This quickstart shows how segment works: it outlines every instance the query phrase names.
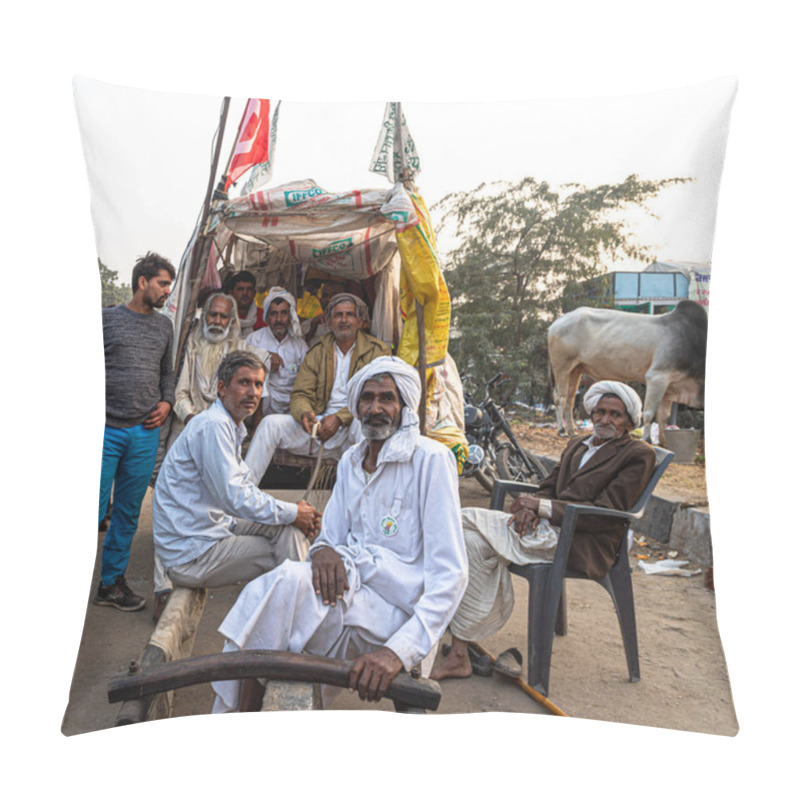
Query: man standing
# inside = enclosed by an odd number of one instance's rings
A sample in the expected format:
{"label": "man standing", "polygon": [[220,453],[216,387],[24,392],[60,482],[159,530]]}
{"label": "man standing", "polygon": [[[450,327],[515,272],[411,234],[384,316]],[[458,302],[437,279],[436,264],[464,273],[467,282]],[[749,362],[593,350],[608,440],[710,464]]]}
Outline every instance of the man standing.
{"label": "man standing", "polygon": [[289,409],[289,397],[301,363],[309,348],[301,334],[300,324],[295,307],[295,298],[287,291],[281,287],[273,287],[264,300],[265,318],[267,326],[251,333],[246,340],[248,344],[267,353],[265,364],[268,374],[268,392],[255,416],[254,421],[256,426],[264,414],[287,413]]}
{"label": "man standing", "polygon": [[[426,676],[438,642],[466,587],[466,560],[460,522],[456,466],[452,453],[443,445],[420,435],[417,411],[421,391],[417,371],[396,357],[379,357],[357,372],[348,384],[347,401],[350,412],[360,418],[364,439],[346,452],[339,463],[337,480],[323,517],[322,530],[305,563],[286,563],[247,585],[218,630],[227,638],[224,650],[253,649],[301,651],[338,658],[355,658],[349,685],[363,699],[379,701],[398,672],[422,664],[422,675]],[[236,711],[239,701],[239,682],[215,682],[215,712]]]}
{"label": "man standing", "polygon": [[256,325],[258,313],[258,308],[255,302],[256,288],[256,280],[254,275],[248,271],[243,270],[234,274],[230,280],[230,288],[228,292],[234,299],[236,303],[238,320],[240,324],[241,336],[245,338],[253,331]]}
{"label": "man standing", "polygon": [[224,358],[218,369],[217,398],[207,411],[192,418],[167,454],[156,483],[153,506],[153,528],[156,553],[173,583],[190,587],[214,587],[250,579],[271,569],[286,559],[303,559],[308,549],[307,537],[313,537],[319,529],[320,514],[302,499],[298,504],[281,501],[258,489],[241,457],[241,444],[246,432],[243,420],[253,412],[260,401],[266,370],[259,356],[246,351],[235,351]]}
{"label": "man standing", "polygon": [[333,457],[338,457],[356,439],[350,425],[354,418],[347,406],[347,382],[358,370],[378,357],[391,353],[388,345],[363,331],[360,324],[368,315],[366,305],[354,295],[341,292],[330,300],[326,312],[331,331],[307,353],[299,369],[290,398],[290,415],[279,414],[265,417],[256,430],[245,458],[258,485],[270,463],[275,449],[280,447],[301,454],[309,454],[309,439],[314,425],[318,423],[317,441],[311,443],[314,453],[321,444]]}
{"label": "man standing", "polygon": [[[434,668],[431,678],[468,677],[473,674],[467,645],[488,637],[499,631],[513,610],[513,590],[506,564],[548,563],[553,560],[565,509],[569,503],[582,503],[626,511],[634,505],[650,478],[655,464],[655,452],[647,443],[630,438],[629,432],[641,422],[641,401],[633,389],[620,382],[600,381],[591,386],[584,399],[584,405],[591,416],[594,427],[592,434],[573,439],[566,447],[559,462],[534,495],[520,495],[511,506],[511,513],[466,507],[461,514],[469,563],[469,584],[451,624],[452,648]],[[618,518],[582,516],[575,529],[567,566],[592,578],[602,578],[613,565],[628,523]]]}
{"label": "man standing", "polygon": [[104,519],[113,487],[114,493],[110,522],[103,544],[100,583],[93,602],[126,611],[136,611],[145,607],[145,600],[131,591],[125,579],[131,544],[137,528],[141,505],[154,468],[160,428],[170,412],[174,398],[175,381],[172,366],[173,327],[171,321],[155,310],[164,307],[176,272],[170,262],[154,253],[149,252],[135,262],[132,279],[133,297],[127,304],[102,310],[106,379],[106,422],[104,435],[99,504],[99,523]]}

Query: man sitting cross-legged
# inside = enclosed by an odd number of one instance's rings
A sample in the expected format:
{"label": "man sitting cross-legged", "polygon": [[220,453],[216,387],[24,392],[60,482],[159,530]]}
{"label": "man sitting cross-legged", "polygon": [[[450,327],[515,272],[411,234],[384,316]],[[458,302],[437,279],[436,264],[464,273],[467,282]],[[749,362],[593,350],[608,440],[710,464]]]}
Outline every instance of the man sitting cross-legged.
{"label": "man sitting cross-legged", "polygon": [[[320,342],[309,350],[299,368],[290,397],[290,414],[275,414],[264,417],[255,432],[246,456],[246,462],[251,469],[256,483],[260,483],[277,447],[299,454],[315,454],[320,444],[331,457],[339,457],[357,438],[351,428],[353,417],[347,406],[347,382],[359,369],[379,356],[389,354],[390,348],[385,343],[361,330],[361,321],[369,315],[366,305],[352,294],[340,293],[330,300],[326,312],[331,330]],[[316,422],[320,424],[315,442],[308,439]]]}
{"label": "man sitting cross-legged", "polygon": [[[570,441],[559,462],[534,495],[520,495],[511,506],[511,513],[466,507],[461,514],[469,563],[469,583],[463,599],[450,625],[452,644],[450,651],[434,667],[431,678],[468,677],[472,674],[468,644],[487,638],[500,630],[513,611],[513,590],[506,564],[548,563],[553,560],[566,504],[581,503],[627,511],[634,505],[650,478],[655,464],[655,452],[648,444],[630,437],[629,431],[641,423],[641,402],[637,394],[625,384],[612,381],[601,381],[593,385],[586,395],[584,405],[591,415],[594,433]],[[582,516],[577,523],[567,565],[591,578],[602,578],[613,565],[627,526],[624,520],[605,517]]]}
{"label": "man sitting cross-legged", "polygon": [[264,301],[266,327],[259,328],[247,337],[247,344],[265,351],[265,364],[268,374],[268,391],[254,417],[254,428],[265,414],[285,413],[289,412],[289,398],[300,366],[308,350],[308,346],[302,336],[293,295],[281,287],[272,287]]}
{"label": "man sitting cross-legged", "polygon": [[319,529],[320,514],[302,499],[296,504],[278,500],[259,490],[240,454],[241,442],[247,432],[243,422],[260,401],[265,374],[264,364],[254,353],[238,350],[225,357],[218,368],[217,400],[204,412],[192,418],[168,452],[156,482],[153,504],[153,526],[156,551],[174,584],[192,587],[214,587],[249,579],[268,571],[287,559],[303,559],[308,551],[307,537],[313,537]]}
{"label": "man sitting cross-legged", "polygon": [[[364,439],[341,456],[334,490],[323,516],[321,533],[311,548],[306,563],[289,562],[247,584],[219,629],[227,640],[224,651],[247,649],[287,650],[355,660],[350,676],[350,687],[364,699],[378,701],[403,666],[408,670],[422,662],[422,674],[426,677],[438,641],[457,606],[466,585],[466,560],[460,522],[455,456],[443,445],[420,435],[416,410],[420,397],[420,384],[416,370],[395,357],[380,357],[359,371],[348,384],[348,407],[360,420]],[[236,711],[239,703],[239,681],[215,682],[215,712]]]}

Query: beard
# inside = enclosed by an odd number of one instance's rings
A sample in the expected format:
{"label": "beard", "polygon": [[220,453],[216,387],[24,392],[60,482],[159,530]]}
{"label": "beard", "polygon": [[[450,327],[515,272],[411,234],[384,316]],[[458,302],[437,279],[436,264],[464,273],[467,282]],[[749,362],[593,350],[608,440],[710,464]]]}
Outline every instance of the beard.
{"label": "beard", "polygon": [[199,340],[196,353],[197,363],[200,369],[200,374],[214,376],[221,360],[226,355],[229,348],[229,344],[226,337],[227,333],[227,328],[222,338],[216,341],[205,337]]}
{"label": "beard", "polygon": [[230,330],[230,321],[226,327],[214,326],[209,326],[205,318],[203,321],[203,339],[213,343],[219,343],[225,340]]}
{"label": "beard", "polygon": [[362,431],[366,440],[382,441],[391,437],[398,429],[400,425],[400,415],[393,422],[388,416],[381,415],[364,417],[361,422]]}

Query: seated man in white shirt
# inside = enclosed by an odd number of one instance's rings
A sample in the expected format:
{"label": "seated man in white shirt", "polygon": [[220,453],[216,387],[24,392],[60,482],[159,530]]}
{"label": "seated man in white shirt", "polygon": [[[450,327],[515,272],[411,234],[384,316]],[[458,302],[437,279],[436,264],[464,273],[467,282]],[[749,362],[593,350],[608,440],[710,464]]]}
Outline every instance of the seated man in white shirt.
{"label": "seated man in white shirt", "polygon": [[[348,408],[360,420],[364,438],[342,456],[332,496],[324,512],[321,532],[304,564],[289,562],[248,584],[218,630],[227,638],[224,650],[263,649],[310,653],[336,658],[355,659],[350,675],[350,686],[363,699],[378,701],[399,671],[421,664],[423,677],[428,674],[438,641],[456,608],[467,583],[466,556],[461,528],[455,456],[442,444],[420,435],[417,411],[421,388],[416,370],[396,357],[380,357],[359,371],[348,383]],[[214,682],[216,713],[239,709],[239,681]]]}
{"label": "seated man in white shirt", "polygon": [[247,344],[266,352],[265,364],[268,374],[267,386],[268,390],[259,408],[254,415],[254,429],[264,415],[277,413],[286,414],[289,410],[289,399],[300,365],[309,349],[301,333],[300,323],[296,310],[296,302],[292,294],[281,287],[272,287],[264,301],[266,327],[258,329],[249,335],[246,340]]}
{"label": "seated man in white shirt", "polygon": [[[347,382],[358,370],[378,357],[390,353],[390,346],[362,330],[362,321],[368,317],[368,310],[363,301],[351,294],[342,293],[332,298],[325,312],[332,331],[325,335],[320,342],[308,351],[298,371],[290,397],[290,414],[267,415],[257,427],[245,459],[253,474],[254,482],[260,483],[276,449],[281,448],[298,454],[315,455],[321,445],[331,457],[337,458],[358,438],[352,425],[353,417],[347,406]],[[319,422],[316,440],[311,439],[312,427]]]}
{"label": "seated man in white shirt", "polygon": [[256,355],[247,351],[236,351],[223,358],[218,370],[217,400],[206,411],[192,418],[168,452],[156,483],[153,502],[153,526],[155,549],[174,584],[192,587],[215,587],[253,578],[272,569],[286,559],[297,560],[305,558],[309,541],[319,530],[321,515],[303,499],[296,504],[279,500],[259,490],[241,456],[241,443],[246,433],[243,420],[253,412],[260,399],[265,375],[264,365]]}

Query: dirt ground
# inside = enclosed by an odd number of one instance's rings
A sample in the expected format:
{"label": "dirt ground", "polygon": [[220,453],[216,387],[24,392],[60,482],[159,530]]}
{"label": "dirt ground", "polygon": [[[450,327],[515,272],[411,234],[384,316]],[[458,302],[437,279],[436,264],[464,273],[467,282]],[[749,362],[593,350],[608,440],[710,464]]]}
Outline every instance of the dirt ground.
{"label": "dirt ground", "polygon": [[[690,578],[647,575],[637,567],[637,556],[664,557],[661,544],[646,541],[632,552],[642,682],[632,684],[628,681],[623,648],[611,600],[600,586],[587,581],[568,582],[568,635],[554,640],[549,699],[570,716],[732,736],[738,729],[723,651],[717,628],[714,592],[706,588],[702,574]],[[87,591],[87,614],[62,732],[65,736],[113,727],[119,707],[106,702],[106,685],[110,678],[126,671],[132,659],[138,658],[152,631],[152,551],[151,492],[147,492],[127,578],[133,589],[147,598],[149,607],[142,612],[127,614],[89,603],[99,566]],[[550,714],[508,679],[496,676],[442,681],[443,699],[436,714],[493,711]],[[216,630],[241,589],[240,585],[210,591],[194,653],[218,652],[224,642]],[[482,643],[494,656],[514,645],[524,653],[526,636],[526,585],[515,576],[516,606],[511,620],[498,635]],[[671,465],[663,482],[669,491],[686,497],[687,502],[700,504],[706,494],[703,467]],[[213,696],[209,685],[176,691],[175,717],[209,713]],[[526,446],[539,453],[559,453],[566,442],[551,429],[520,431]],[[460,481],[462,505],[488,506],[488,493],[473,479]],[[339,709],[375,709],[344,690],[328,706]],[[383,700],[376,708],[392,710],[392,704]]]}

